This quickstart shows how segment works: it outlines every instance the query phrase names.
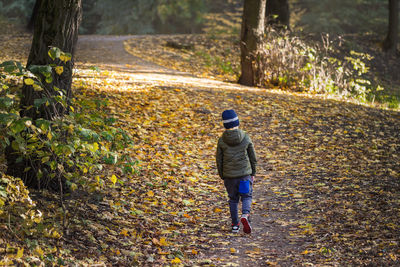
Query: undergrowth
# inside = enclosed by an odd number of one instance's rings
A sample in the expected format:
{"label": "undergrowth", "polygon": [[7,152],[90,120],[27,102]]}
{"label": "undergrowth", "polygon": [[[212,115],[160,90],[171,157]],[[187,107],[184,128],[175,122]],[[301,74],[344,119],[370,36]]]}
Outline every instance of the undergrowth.
{"label": "undergrowth", "polygon": [[322,35],[321,42],[317,42],[312,45],[298,37],[288,32],[283,33],[269,29],[256,56],[257,74],[257,80],[258,86],[270,88],[273,87],[316,94],[333,94],[346,99],[353,99],[361,103],[370,103],[376,101],[384,102],[390,108],[398,108],[400,100],[398,96],[388,96],[382,93],[386,90],[379,81],[374,80],[370,70],[370,62],[374,57],[366,53],[352,50],[341,59],[333,55],[338,44],[329,39],[329,35]]}
{"label": "undergrowth", "polygon": [[[7,153],[6,147],[12,147],[13,153],[17,154],[17,161],[31,162],[31,165],[26,167],[24,173],[33,168],[43,188],[46,188],[46,177],[56,181],[61,177],[66,180],[67,188],[59,192],[60,202],[60,209],[57,218],[48,218],[38,209],[22,179],[6,175],[4,168],[0,169],[0,223],[5,226],[4,235],[13,236],[15,240],[33,239],[38,236],[55,239],[59,239],[67,229],[68,219],[74,216],[73,212],[66,207],[63,201],[65,190],[72,191],[99,192],[106,186],[113,186],[117,183],[122,183],[115,174],[109,175],[111,171],[118,169],[121,175],[128,175],[136,172],[135,166],[137,162],[127,155],[122,149],[132,145],[132,140],[129,134],[118,127],[117,119],[107,114],[105,110],[108,105],[108,99],[82,97],[67,99],[65,90],[61,88],[55,88],[57,95],[36,99],[32,108],[38,109],[42,106],[60,104],[70,111],[63,116],[50,120],[41,118],[35,119],[21,116],[21,112],[22,84],[33,87],[35,91],[42,91],[46,90],[43,83],[51,83],[52,73],[60,74],[63,70],[61,66],[55,64],[43,66],[31,66],[28,70],[18,62],[12,61],[7,61],[0,64],[0,154]],[[23,246],[7,246],[6,250],[0,252],[6,256],[0,264],[11,265],[18,263],[23,254]],[[65,61],[70,60],[70,55],[54,48],[49,54],[53,51],[56,58]],[[40,247],[33,246],[36,255],[43,259],[43,252]],[[46,77],[45,82],[39,77]]]}

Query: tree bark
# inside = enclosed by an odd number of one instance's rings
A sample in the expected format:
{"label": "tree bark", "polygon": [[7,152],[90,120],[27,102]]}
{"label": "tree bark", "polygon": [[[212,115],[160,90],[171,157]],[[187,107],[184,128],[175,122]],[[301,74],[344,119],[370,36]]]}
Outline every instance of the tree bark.
{"label": "tree bark", "polygon": [[[53,82],[49,83],[45,82],[45,78],[42,76],[42,81],[45,86],[45,91],[35,92],[31,86],[23,86],[23,94],[22,105],[28,107],[34,105],[34,100],[40,98],[48,96],[52,96],[56,94],[55,87],[65,90],[67,97],[71,96],[72,73],[74,62],[74,54],[78,36],[78,30],[81,19],[81,0],[40,0],[35,26],[32,44],[27,64],[27,69],[32,65],[48,65],[55,62],[48,56],[48,52],[51,47],[56,47],[72,55],[72,59],[65,63],[58,61],[55,63],[62,64],[63,68],[62,74],[58,75],[53,70],[52,77]],[[24,110],[24,115],[34,119],[39,118],[44,118],[50,120],[57,116],[61,116],[65,111],[63,107],[51,105],[47,107],[43,105],[38,113],[35,109]]]}
{"label": "tree bark", "polygon": [[34,28],[34,24],[36,16],[36,15],[38,12],[39,7],[40,5],[40,1],[42,0],[36,0],[35,3],[30,19],[27,26],[28,31],[33,32]]}
{"label": "tree bark", "polygon": [[274,28],[279,29],[285,28],[286,29],[290,29],[290,14],[288,0],[267,0],[266,5],[266,24],[269,25],[273,26]]}
{"label": "tree bark", "polygon": [[389,0],[388,4],[389,14],[388,33],[383,45],[384,50],[388,52],[392,52],[395,53],[397,48],[398,39],[398,35],[399,13],[399,0]]}
{"label": "tree bark", "polygon": [[[55,87],[63,90],[68,100],[71,96],[72,73],[73,69],[75,47],[77,42],[78,30],[81,19],[81,0],[38,0],[38,9],[35,15],[34,30],[34,34],[31,48],[27,64],[27,68],[33,65],[43,65],[56,64],[63,67],[63,72],[59,75],[52,69],[52,83],[47,83],[44,76],[40,76],[42,83],[44,87],[42,91],[35,91],[32,86],[25,85],[22,87],[21,110],[21,117],[30,117],[34,121],[39,118],[48,120],[52,120],[65,114],[67,108],[60,104],[54,103],[47,106],[44,104],[38,108],[34,108],[35,99],[50,98],[58,93]],[[39,188],[45,179],[37,179],[37,171],[40,167],[41,163],[34,159],[25,159],[21,161],[16,160],[18,156],[11,147],[6,148],[7,169],[7,173],[22,179],[28,187],[35,188]],[[58,60],[53,61],[48,54],[50,47],[56,47],[72,55],[71,60],[66,62]],[[53,181],[50,186],[57,188],[58,181]],[[26,167],[31,167],[30,171],[24,172]]]}
{"label": "tree bark", "polygon": [[266,0],[245,0],[244,4],[241,31],[241,41],[240,45],[241,51],[241,75],[239,79],[239,83],[244,85],[251,86],[256,85],[255,60],[255,56],[261,42],[265,29],[265,12]]}

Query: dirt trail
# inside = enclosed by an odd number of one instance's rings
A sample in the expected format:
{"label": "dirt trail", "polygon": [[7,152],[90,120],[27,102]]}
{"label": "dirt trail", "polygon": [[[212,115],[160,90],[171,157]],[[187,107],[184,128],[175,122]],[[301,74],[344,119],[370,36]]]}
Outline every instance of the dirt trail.
{"label": "dirt trail", "polygon": [[232,89],[249,90],[253,90],[258,91],[259,89],[240,86],[241,85],[227,83],[215,80],[194,77],[193,75],[166,68],[141,59],[132,55],[125,51],[123,41],[135,38],[139,38],[142,36],[105,36],[97,35],[95,36],[85,35],[79,37],[76,57],[77,67],[98,65],[99,64],[110,70],[115,70],[125,72],[136,82],[134,83],[161,85],[168,81],[168,86],[188,86],[192,88],[207,89],[213,88],[220,90]]}
{"label": "dirt trail", "polygon": [[[238,234],[221,235],[215,238],[215,242],[205,249],[205,253],[200,256],[205,259],[205,263],[232,266],[255,266],[274,265],[277,259],[281,259],[280,264],[293,265],[290,255],[301,252],[304,242],[297,242],[289,241],[287,227],[276,222],[284,222],[288,220],[294,220],[296,216],[295,212],[282,213],[279,208],[283,201],[270,195],[268,188],[275,186],[275,182],[281,182],[262,159],[259,164],[259,174],[256,179],[254,190],[254,202],[252,218],[253,231],[252,235]],[[215,95],[221,90],[259,91],[263,90],[223,82],[204,78],[197,78],[192,75],[163,67],[133,56],[125,51],[123,41],[134,38],[140,38],[140,36],[80,36],[76,56],[76,63],[78,68],[84,68],[88,66],[99,66],[103,70],[112,70],[126,73],[130,79],[119,81],[123,84],[134,85],[150,84],[154,86],[187,88],[213,91]],[[256,148],[263,145],[256,143]],[[210,263],[209,258],[216,261]],[[229,226],[223,230],[228,231]]]}
{"label": "dirt trail", "polygon": [[[137,36],[82,36],[79,43],[77,57],[78,67],[97,63],[102,68],[118,71],[114,78],[128,90],[145,85],[162,88],[171,88],[189,92],[196,102],[196,92],[205,92],[208,98],[214,100],[208,111],[216,115],[229,105],[240,111],[247,130],[252,136],[259,159],[258,172],[254,189],[252,223],[254,231],[251,235],[229,233],[229,218],[216,218],[219,214],[210,210],[210,224],[196,233],[201,240],[208,240],[198,245],[200,264],[215,266],[340,266],[344,263],[351,265],[386,265],[400,262],[397,257],[399,241],[395,234],[397,227],[392,225],[396,220],[395,211],[400,209],[398,198],[398,181],[399,165],[395,163],[400,151],[398,147],[400,118],[399,113],[374,109],[341,102],[284,94],[198,77],[155,65],[128,54],[124,49],[123,41]],[[247,107],[235,101],[241,98],[255,106]],[[374,196],[384,195],[385,201]],[[391,153],[386,153],[387,147],[391,147]],[[210,157],[210,166],[215,161]],[[381,214],[371,218],[370,214]]]}

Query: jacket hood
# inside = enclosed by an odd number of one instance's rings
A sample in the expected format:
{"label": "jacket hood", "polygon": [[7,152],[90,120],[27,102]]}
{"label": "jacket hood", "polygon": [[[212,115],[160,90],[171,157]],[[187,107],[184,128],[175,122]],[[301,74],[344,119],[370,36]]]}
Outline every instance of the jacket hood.
{"label": "jacket hood", "polygon": [[222,138],[225,143],[230,146],[234,146],[240,144],[243,140],[245,136],[245,133],[240,129],[237,129],[233,130],[227,130],[223,133]]}

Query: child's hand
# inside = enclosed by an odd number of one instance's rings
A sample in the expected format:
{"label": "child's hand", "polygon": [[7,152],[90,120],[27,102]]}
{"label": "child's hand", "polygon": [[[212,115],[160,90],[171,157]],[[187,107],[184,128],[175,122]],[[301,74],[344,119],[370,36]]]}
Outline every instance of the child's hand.
{"label": "child's hand", "polygon": [[255,176],[251,176],[251,181],[254,182]]}

